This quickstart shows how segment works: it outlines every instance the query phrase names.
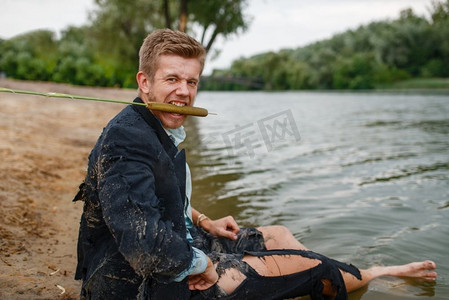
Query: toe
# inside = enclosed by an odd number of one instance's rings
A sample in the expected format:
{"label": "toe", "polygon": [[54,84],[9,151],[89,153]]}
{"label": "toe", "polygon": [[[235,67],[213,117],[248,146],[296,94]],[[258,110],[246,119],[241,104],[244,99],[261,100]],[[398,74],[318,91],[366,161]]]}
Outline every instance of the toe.
{"label": "toe", "polygon": [[436,268],[436,264],[432,261],[426,261],[425,264],[427,269],[434,269]]}

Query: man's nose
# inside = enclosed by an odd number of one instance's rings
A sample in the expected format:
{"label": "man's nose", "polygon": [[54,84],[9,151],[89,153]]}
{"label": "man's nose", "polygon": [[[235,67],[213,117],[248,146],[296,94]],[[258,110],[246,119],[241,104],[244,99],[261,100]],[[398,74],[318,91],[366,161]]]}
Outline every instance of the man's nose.
{"label": "man's nose", "polygon": [[189,95],[188,85],[186,81],[180,81],[176,91],[177,95],[185,95],[185,96]]}

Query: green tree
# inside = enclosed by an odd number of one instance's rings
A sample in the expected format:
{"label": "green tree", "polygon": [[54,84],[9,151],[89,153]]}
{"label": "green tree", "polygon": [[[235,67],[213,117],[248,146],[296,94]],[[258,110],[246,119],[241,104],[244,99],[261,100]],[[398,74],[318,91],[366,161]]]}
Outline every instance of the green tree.
{"label": "green tree", "polygon": [[56,81],[81,85],[90,85],[103,86],[108,85],[110,81],[108,80],[107,75],[103,67],[96,59],[89,40],[88,37],[89,28],[85,26],[81,27],[70,27],[63,31],[58,47],[58,63],[53,73],[52,80]]}
{"label": "green tree", "polygon": [[0,69],[11,77],[28,80],[49,80],[52,72],[57,63],[57,43],[53,32],[45,30],[38,30],[17,36],[13,38],[2,42],[0,46]]}
{"label": "green tree", "polygon": [[399,79],[404,79],[408,78],[408,74],[404,71],[401,71],[395,68],[390,68],[378,60],[375,54],[367,52],[365,53],[358,53],[348,58],[342,58],[336,63],[335,68],[333,84],[333,88],[338,89],[372,89],[381,84],[394,82]]}
{"label": "green tree", "polygon": [[94,0],[98,7],[91,13],[90,18],[91,22],[88,40],[92,41],[92,49],[95,54],[95,59],[102,65],[107,65],[108,69],[107,73],[110,78],[114,78],[114,85],[125,86],[132,86],[134,79],[133,77],[138,65],[138,51],[141,44],[146,35],[157,27],[162,25],[163,20],[159,13],[158,1],[140,0],[133,1],[127,0]]}
{"label": "green tree", "polygon": [[142,41],[148,33],[156,29],[165,27],[179,29],[195,36],[195,32],[200,31],[201,40],[207,50],[211,50],[218,36],[225,38],[247,29],[248,23],[242,11],[246,6],[246,0],[197,0],[193,1],[183,0],[138,0],[134,1],[126,0],[95,0],[97,7],[92,13],[90,18],[92,23],[91,30],[91,38],[94,42],[93,46],[97,55],[97,59],[103,63],[112,66],[113,72],[111,76],[116,78],[118,85],[129,86],[134,84],[134,74],[138,64],[138,51]]}
{"label": "green tree", "polygon": [[399,69],[403,69],[413,76],[419,76],[422,68],[432,57],[435,46],[431,28],[429,23],[426,19],[416,16],[410,8],[401,12],[400,18],[392,23],[387,31],[382,31],[382,37],[383,41],[382,46],[379,50],[382,61],[388,65]]}
{"label": "green tree", "polygon": [[249,25],[249,17],[244,15],[243,11],[248,7],[248,0],[196,0],[192,1],[184,0],[164,0],[162,5],[163,7],[163,13],[165,20],[165,27],[172,29],[177,29],[181,31],[196,35],[194,28],[200,32],[197,37],[209,53],[218,36],[226,38],[233,34],[237,34],[246,31]]}
{"label": "green tree", "polygon": [[188,2],[189,18],[192,24],[189,33],[193,34],[193,30],[195,27],[199,27],[200,34],[198,37],[201,42],[205,47],[208,52],[212,49],[215,42],[219,36],[226,38],[225,39],[234,34],[239,34],[245,32],[248,28],[250,22],[249,17],[244,15],[244,11],[247,7],[247,0],[196,0]]}
{"label": "green tree", "polygon": [[424,66],[423,71],[424,75],[442,77],[449,77],[449,13],[449,0],[443,1],[445,2],[432,1],[432,6],[430,10],[435,49],[434,55],[430,61]]}

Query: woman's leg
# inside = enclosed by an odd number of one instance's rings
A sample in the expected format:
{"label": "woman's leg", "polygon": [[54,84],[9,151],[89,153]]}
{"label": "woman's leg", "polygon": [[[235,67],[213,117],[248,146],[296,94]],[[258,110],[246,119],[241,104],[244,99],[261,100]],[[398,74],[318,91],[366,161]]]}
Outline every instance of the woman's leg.
{"label": "woman's leg", "polygon": [[[285,249],[257,252],[249,252],[245,255],[217,254],[215,258],[210,257],[214,262],[218,262],[217,271],[220,276],[215,291],[223,291],[236,299],[261,299],[265,298],[276,299],[292,298],[300,296],[311,295],[312,299],[320,298],[324,291],[328,295],[335,295],[341,298],[346,298],[346,289],[340,270],[352,273],[356,277],[360,278],[360,271],[353,266],[347,265],[310,251],[302,250]],[[220,299],[221,292],[208,295],[207,299]],[[327,291],[326,284],[331,288]]]}
{"label": "woman's leg", "polygon": [[296,239],[287,227],[279,225],[272,225],[274,226],[259,227],[255,229],[259,230],[262,234],[265,242],[265,245],[268,250],[281,249],[288,249],[307,250],[307,248]]}
{"label": "woman's leg", "polygon": [[[321,272],[316,272],[317,278],[311,278],[310,274],[299,274],[300,272],[308,270],[320,265],[321,261],[316,259],[311,259],[294,254],[291,254],[293,250],[279,250],[290,254],[273,255],[268,252],[260,252],[255,255],[246,255],[237,260],[229,260],[221,258],[216,271],[220,274],[217,284],[220,291],[224,291],[226,295],[231,295],[236,299],[262,299],[266,298],[273,299],[282,299],[308,295],[313,293],[317,286],[316,281],[320,284],[319,273]],[[221,299],[213,295],[208,295],[207,299]],[[283,275],[293,275],[290,278]]]}
{"label": "woman's leg", "polygon": [[[347,291],[354,291],[364,286],[377,277],[386,276],[409,277],[413,277],[420,278],[425,280],[432,281],[436,279],[437,273],[432,271],[437,267],[433,261],[424,261],[422,262],[416,262],[408,264],[396,266],[390,266],[384,267],[380,266],[360,271],[362,275],[362,280],[359,280],[351,274],[344,272],[342,272],[344,278]],[[276,225],[274,226],[258,227],[257,229],[262,232],[265,242],[266,247],[268,250],[279,249],[290,249],[307,250],[307,248],[297,240],[290,231],[289,229],[283,226]],[[330,284],[325,285],[325,289],[329,289]]]}
{"label": "woman's leg", "polygon": [[[293,289],[290,282],[289,286],[279,286],[277,290],[281,291],[288,288],[296,291],[300,291],[301,295],[297,295],[287,294],[290,296],[301,296],[305,292],[309,293],[318,292],[310,287],[317,287],[315,282],[310,283],[313,279],[301,278],[301,276],[310,276],[310,273],[304,271],[319,267],[320,264],[333,264],[332,260],[312,258],[294,254],[271,255],[270,254],[263,256],[245,255],[242,260],[258,273],[259,276],[266,277],[278,278],[282,276],[297,274],[302,282],[310,282],[305,284],[305,289],[298,287]],[[360,279],[348,272],[340,270],[347,293],[356,290],[366,285],[372,280],[381,276],[413,277],[431,281],[436,279],[437,274],[433,271],[436,267],[435,263],[431,261],[425,261],[421,262],[416,262],[404,265],[381,267],[374,267],[364,270],[360,270],[361,279]],[[229,295],[241,285],[248,276],[236,268],[228,268],[222,274],[218,282],[219,287]],[[336,296],[337,293],[335,283],[338,280],[330,275],[325,267],[326,271],[319,270],[322,275],[314,280],[320,280],[323,285],[323,294],[330,296]],[[251,278],[251,280],[260,280],[263,278]],[[290,251],[286,249],[286,254]],[[298,273],[304,272],[302,275]]]}
{"label": "woman's leg", "polygon": [[343,272],[343,276],[345,283],[346,288],[348,292],[356,290],[364,286],[374,279],[383,276],[389,276],[402,277],[417,278],[422,279],[428,281],[435,281],[437,277],[437,273],[434,270],[436,269],[436,265],[433,261],[427,260],[426,261],[409,263],[409,264],[394,266],[380,266],[372,267],[368,269],[364,270],[360,270],[362,276],[362,280],[359,280],[350,274]]}

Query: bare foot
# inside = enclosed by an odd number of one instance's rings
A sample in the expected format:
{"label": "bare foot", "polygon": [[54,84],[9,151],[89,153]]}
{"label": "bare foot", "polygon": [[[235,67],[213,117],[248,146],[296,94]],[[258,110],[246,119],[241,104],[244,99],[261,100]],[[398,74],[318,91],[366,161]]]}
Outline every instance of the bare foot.
{"label": "bare foot", "polygon": [[431,270],[436,270],[436,265],[433,261],[427,260],[422,262],[415,262],[404,265],[396,266],[385,267],[385,271],[384,275],[396,276],[401,277],[410,277],[423,279],[429,281],[435,281],[437,277],[437,273]]}

